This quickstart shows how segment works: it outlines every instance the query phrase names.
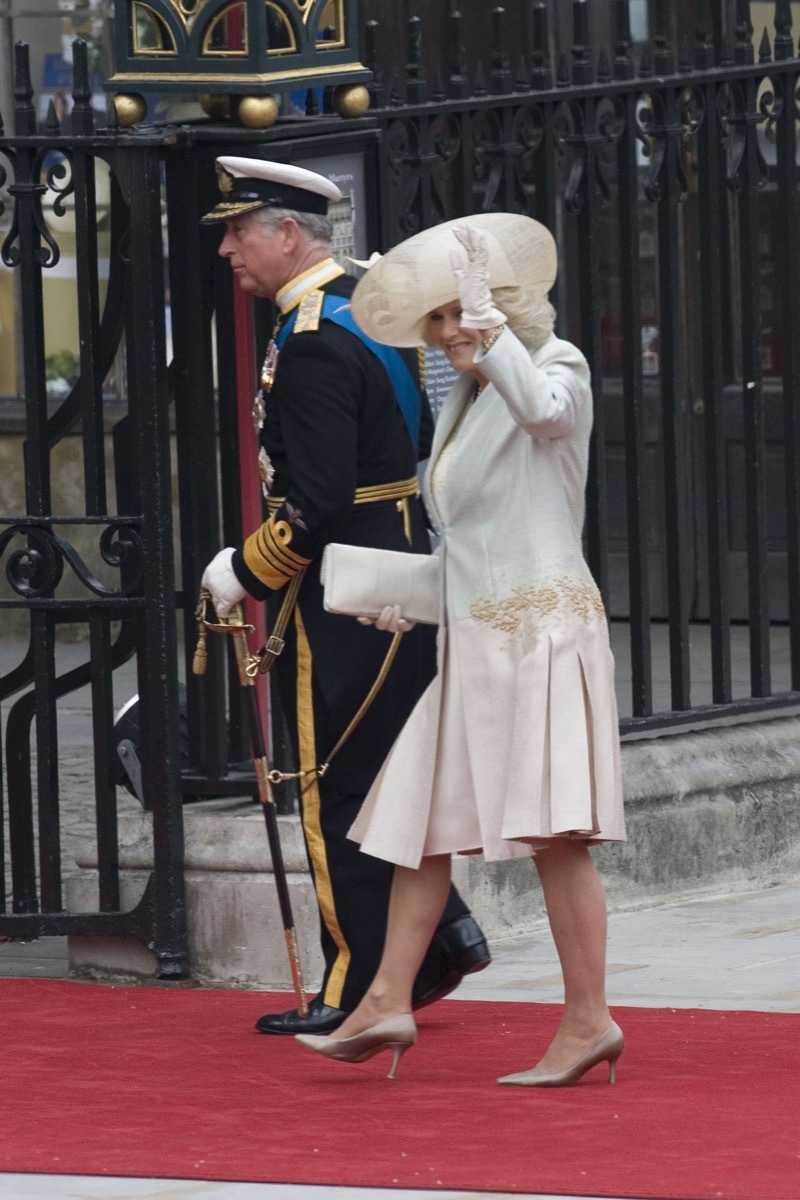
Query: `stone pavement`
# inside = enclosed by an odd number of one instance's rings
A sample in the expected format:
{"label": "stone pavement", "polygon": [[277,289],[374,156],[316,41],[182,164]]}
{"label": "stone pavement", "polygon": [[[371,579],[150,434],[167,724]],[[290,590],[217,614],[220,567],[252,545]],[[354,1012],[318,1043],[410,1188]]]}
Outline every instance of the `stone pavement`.
{"label": "stone pavement", "polygon": [[[65,866],[64,877],[69,875],[67,864],[74,862],[78,846],[85,846],[94,838],[93,801],[94,796],[90,689],[86,686],[57,701],[59,748],[59,807],[62,842],[62,861]],[[137,690],[135,659],[113,672],[115,713]],[[87,660],[88,650],[86,643],[58,642],[56,660],[58,673],[69,671]],[[22,642],[1,641],[0,646],[0,675],[7,675],[24,658],[25,646]],[[141,811],[141,805],[126,791],[119,787],[117,794],[119,812]],[[12,697],[2,707],[2,738],[5,745],[5,722],[16,697]],[[6,880],[9,881],[9,862],[6,858]]]}
{"label": "stone pavement", "polygon": [[[74,863],[79,849],[85,851],[96,842],[95,825],[92,811],[94,791],[91,749],[89,745],[73,745],[62,749],[59,754],[60,827],[62,846],[63,879],[67,880],[72,872],[69,864]],[[141,812],[141,806],[135,798],[122,788],[117,788],[117,810],[119,814],[127,812]],[[8,859],[9,847],[6,841],[6,903],[10,902],[10,865]]]}

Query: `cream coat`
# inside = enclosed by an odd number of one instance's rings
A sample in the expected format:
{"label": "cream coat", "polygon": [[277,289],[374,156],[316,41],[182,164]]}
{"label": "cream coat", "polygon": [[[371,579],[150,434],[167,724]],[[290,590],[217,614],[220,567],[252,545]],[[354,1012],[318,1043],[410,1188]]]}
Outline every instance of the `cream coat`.
{"label": "cream coat", "polygon": [[[418,866],[426,844],[435,772],[449,771],[447,755],[466,749],[466,776],[474,793],[464,801],[476,806],[484,855],[489,861],[530,855],[530,842],[556,835],[579,835],[595,840],[625,840],[613,666],[603,605],[582,554],[581,538],[592,411],[588,364],[575,346],[552,337],[535,352],[528,352],[507,328],[489,352],[474,359],[490,382],[473,405],[474,377],[461,375],[445,400],[435,435],[424,497],[441,533],[442,582],[438,675],[418,703],[374,783],[351,833],[365,852],[411,868]],[[443,679],[448,679],[448,702],[462,704],[465,742],[447,747],[440,736]],[[430,494],[431,471],[465,409],[438,498]],[[454,849],[474,850],[474,842]]]}

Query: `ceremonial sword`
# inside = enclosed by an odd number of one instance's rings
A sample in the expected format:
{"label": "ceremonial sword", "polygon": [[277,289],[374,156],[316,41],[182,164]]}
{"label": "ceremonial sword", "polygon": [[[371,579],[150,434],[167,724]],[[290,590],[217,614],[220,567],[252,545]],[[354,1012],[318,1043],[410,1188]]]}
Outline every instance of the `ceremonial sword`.
{"label": "ceremonial sword", "polygon": [[300,966],[297,939],[271,784],[262,723],[252,666],[254,659],[250,652],[247,639],[248,634],[254,632],[254,627],[244,622],[241,604],[234,605],[225,619],[218,616],[215,622],[206,621],[206,609],[212,598],[207,589],[201,589],[196,615],[198,627],[198,643],[193,662],[193,672],[198,675],[205,674],[206,658],[205,635],[207,630],[231,634],[244,700],[252,759],[257,781],[259,797],[264,816],[297,1008],[301,1016],[308,1016],[308,1009]]}

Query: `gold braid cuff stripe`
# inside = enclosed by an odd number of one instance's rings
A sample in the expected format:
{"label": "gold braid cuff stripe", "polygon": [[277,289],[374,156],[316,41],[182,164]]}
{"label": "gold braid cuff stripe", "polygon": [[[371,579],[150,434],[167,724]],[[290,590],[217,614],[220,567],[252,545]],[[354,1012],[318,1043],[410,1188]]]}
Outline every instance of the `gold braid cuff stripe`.
{"label": "gold braid cuff stripe", "polygon": [[245,562],[254,575],[269,588],[276,590],[283,587],[291,578],[309,564],[310,560],[289,550],[288,545],[292,537],[291,527],[284,521],[276,521],[272,517],[246,540],[243,551]]}
{"label": "gold braid cuff stripe", "polygon": [[[410,479],[402,481],[356,488],[354,503],[358,505],[383,501],[396,500],[419,495],[419,489],[418,478],[415,476]],[[286,501],[286,497],[276,496],[269,496],[267,500],[268,511],[272,514],[278,511]]]}

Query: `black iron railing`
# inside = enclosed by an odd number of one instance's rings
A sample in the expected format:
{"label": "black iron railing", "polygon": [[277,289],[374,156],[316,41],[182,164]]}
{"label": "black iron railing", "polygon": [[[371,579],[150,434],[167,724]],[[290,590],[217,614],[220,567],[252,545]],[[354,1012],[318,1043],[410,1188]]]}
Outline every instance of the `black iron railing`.
{"label": "black iron railing", "polygon": [[[215,196],[214,156],[226,151],[308,162],[336,147],[357,153],[365,169],[367,250],[384,250],[421,227],[486,208],[528,212],[556,231],[562,268],[554,294],[559,332],[580,344],[592,366],[596,411],[586,530],[587,553],[631,668],[622,692],[623,732],[635,733],[800,704],[800,466],[798,462],[798,291],[800,287],[796,104],[799,68],[788,3],[774,5],[774,31],[753,50],[747,2],[739,0],[730,29],[716,26],[701,0],[690,41],[672,46],[667,19],[672,6],[658,3],[651,41],[633,47],[626,0],[613,0],[615,38],[608,48],[589,46],[586,0],[574,0],[572,28],[553,56],[544,3],[529,3],[513,52],[510,19],[499,6],[475,6],[469,28],[428,9],[410,21],[404,54],[375,21],[367,25],[362,57],[372,73],[372,112],[348,123],[325,113],[258,131],[215,120],[122,130],[92,114],[84,55],[76,44],[74,107],[63,128],[53,114],[38,128],[24,50],[18,48],[13,135],[0,132],[0,183],[6,212],[2,257],[20,281],[25,510],[1,519],[0,548],[8,582],[0,609],[25,615],[27,651],[0,680],[6,724],[0,841],[5,838],[0,932],[112,932],[138,937],[154,947],[162,975],[186,972],[182,860],[182,799],[256,789],[247,772],[234,667],[215,644],[203,684],[192,678],[193,612],[201,570],[221,546],[242,540],[239,426],[241,358],[255,359],[269,321],[257,312],[253,345],[243,345],[230,274],[198,218]],[[58,700],[89,685],[93,731],[91,788],[98,842],[97,905],[91,914],[64,911]],[[114,671],[136,657],[142,799],[154,816],[154,868],[143,900],[126,911],[120,889]],[[42,279],[60,250],[41,208],[44,195],[75,212],[79,371],[66,396],[47,397]],[[80,499],[67,505],[52,483],[55,455],[68,436],[80,443]],[[66,624],[82,626],[85,663],[66,672],[58,666],[58,636]],[[110,177],[108,248],[100,255],[96,198],[99,173]],[[741,632],[745,633],[746,680],[736,680]],[[173,353],[169,362],[164,327],[168,291]]]}
{"label": "black iron railing", "polygon": [[[10,591],[0,601],[6,619],[21,609],[28,619],[25,656],[0,682],[0,698],[6,705],[5,754],[6,780],[0,838],[7,824],[10,855],[0,855],[0,929],[21,936],[65,933],[136,936],[154,949],[160,975],[179,977],[187,973],[182,857],[169,414],[164,314],[164,273],[161,228],[161,158],[168,134],[122,136],[112,127],[95,131],[84,45],[76,43],[71,129],[37,128],[25,46],[16,47],[15,136],[1,140],[0,182],[7,185],[11,218],[2,246],[3,262],[18,273],[23,354],[19,391],[25,405],[24,475],[27,512],[0,518],[0,547]],[[93,737],[93,803],[97,844],[97,894],[94,912],[66,911],[61,848],[61,789],[57,699],[87,684],[90,688]],[[137,658],[142,734],[142,789],[153,810],[154,867],[140,900],[126,908],[120,898],[112,671],[135,653]],[[47,225],[41,203],[47,186],[53,194],[56,217],[72,205],[77,246],[75,259],[80,371],[76,382],[59,402],[48,401],[45,370],[42,273],[59,260],[58,236]],[[109,277],[101,306],[96,204],[96,171],[107,168],[111,179]],[[53,487],[54,453],[73,430],[79,435],[77,504]],[[119,354],[123,352],[128,386],[114,409],[111,439],[118,454],[110,476],[106,460],[104,381]],[[56,642],[65,624],[80,625],[85,635],[84,665],[59,672]]]}
{"label": "black iron railing", "polygon": [[[656,4],[651,42],[633,47],[627,0],[613,2],[614,46],[590,46],[586,0],[574,0],[572,26],[551,60],[547,5],[531,3],[514,59],[509,51],[510,15],[487,5],[479,53],[465,42],[465,19],[451,15],[446,75],[425,73],[425,16],[410,21],[404,82],[376,20],[368,28],[366,60],[382,145],[382,249],[437,221],[487,209],[527,212],[558,232],[562,272],[555,294],[559,332],[580,344],[592,366],[596,413],[586,532],[588,558],[613,617],[628,623],[632,674],[622,730],[660,727],[797,703],[800,646],[798,546],[798,284],[797,57],[789,4],[774,5],[774,34],[763,33],[754,52],[749,3],[739,0],[729,27],[720,27],[709,3],[696,3],[692,37],[676,48],[671,40],[672,5]],[[670,700],[654,701],[653,630],[659,622],[668,625]],[[731,626],[736,622],[749,628],[749,689],[732,684]],[[784,628],[789,671],[776,687],[772,677],[776,621]],[[695,682],[709,661],[710,689]]]}

